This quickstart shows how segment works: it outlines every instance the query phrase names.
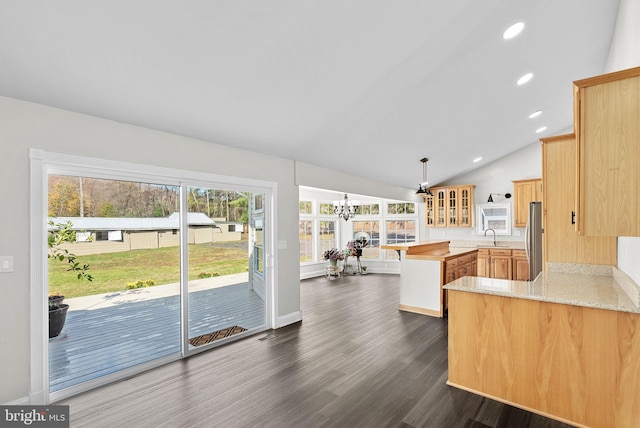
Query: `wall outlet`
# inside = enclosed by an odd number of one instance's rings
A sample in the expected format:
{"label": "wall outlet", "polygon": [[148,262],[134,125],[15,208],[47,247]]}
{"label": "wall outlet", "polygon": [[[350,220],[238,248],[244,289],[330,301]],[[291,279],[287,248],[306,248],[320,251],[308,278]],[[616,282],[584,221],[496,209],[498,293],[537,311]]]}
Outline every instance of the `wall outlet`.
{"label": "wall outlet", "polygon": [[4,273],[13,272],[13,256],[0,256],[0,273]]}

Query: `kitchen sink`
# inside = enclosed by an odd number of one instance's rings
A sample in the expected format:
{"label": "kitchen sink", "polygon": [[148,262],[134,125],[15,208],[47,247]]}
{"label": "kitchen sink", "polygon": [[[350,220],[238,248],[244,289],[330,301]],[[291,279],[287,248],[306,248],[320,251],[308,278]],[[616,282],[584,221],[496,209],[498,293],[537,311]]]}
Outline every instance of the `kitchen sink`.
{"label": "kitchen sink", "polygon": [[511,245],[503,244],[491,245],[493,244],[479,244],[475,246],[479,248],[502,248],[511,247]]}

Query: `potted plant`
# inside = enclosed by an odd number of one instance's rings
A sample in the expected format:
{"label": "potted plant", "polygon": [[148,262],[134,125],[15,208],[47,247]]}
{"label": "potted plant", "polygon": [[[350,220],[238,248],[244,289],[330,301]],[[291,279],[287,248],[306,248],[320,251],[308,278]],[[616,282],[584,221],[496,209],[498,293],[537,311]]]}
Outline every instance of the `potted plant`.
{"label": "potted plant", "polygon": [[345,256],[344,255],[341,251],[336,248],[331,248],[333,249],[327,250],[325,251],[323,255],[324,259],[329,261],[331,265],[336,266],[338,260],[344,260]]}
{"label": "potted plant", "polygon": [[[72,222],[54,224],[53,220],[49,222],[51,230],[48,236],[48,258],[68,263],[68,271],[76,272],[78,280],[82,280],[93,281],[92,275],[87,272],[90,268],[88,264],[81,264],[77,260],[76,255],[63,248],[63,244],[68,243],[72,244],[76,242],[76,234],[72,227]],[[63,328],[66,320],[66,316],[69,305],[62,303],[65,297],[56,292],[48,296],[49,322],[49,339],[59,335]]]}

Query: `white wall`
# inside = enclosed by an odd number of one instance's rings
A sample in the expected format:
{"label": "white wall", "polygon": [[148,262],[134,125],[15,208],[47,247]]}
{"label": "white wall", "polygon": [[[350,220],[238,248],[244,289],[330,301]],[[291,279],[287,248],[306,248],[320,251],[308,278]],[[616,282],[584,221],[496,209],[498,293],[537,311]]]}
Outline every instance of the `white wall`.
{"label": "white wall", "polygon": [[[640,66],[640,0],[620,0],[615,32],[610,50],[606,71],[611,72]],[[640,283],[640,265],[639,261],[640,247],[640,237],[619,237],[618,242],[618,267],[634,279],[635,283]]]}
{"label": "white wall", "polygon": [[611,72],[640,66],[640,0],[620,0],[616,24],[608,59],[606,67],[606,72]]}
{"label": "white wall", "polygon": [[29,149],[35,148],[53,152],[195,171],[267,180],[278,183],[278,206],[277,241],[287,241],[287,249],[279,250],[277,316],[285,317],[300,311],[298,245],[297,228],[298,190],[294,183],[294,161],[275,158],[97,118],[4,97],[0,97],[0,200],[0,255],[13,256],[15,270],[11,273],[0,273],[0,290],[6,303],[0,312],[0,347],[2,354],[0,368],[0,403],[9,402],[29,396],[29,322],[30,318],[29,293]]}
{"label": "white wall", "polygon": [[414,190],[381,182],[375,182],[359,177],[335,171],[318,166],[296,161],[296,175],[295,184],[320,189],[328,189],[343,193],[363,195],[370,195],[381,198],[393,199],[402,201],[421,202],[422,198],[417,197]]}
{"label": "white wall", "polygon": [[[542,147],[539,141],[526,146],[520,150],[492,162],[469,173],[457,177],[437,186],[467,184],[475,184],[474,201],[475,205],[486,203],[490,193],[504,194],[509,193],[513,194],[513,180],[518,180],[542,177]],[[428,239],[467,240],[482,240],[487,239],[482,234],[477,235],[474,228],[426,228],[421,236],[428,236]],[[499,235],[497,239],[503,241],[519,241],[524,239],[524,230],[520,228],[512,228],[512,235]],[[513,217],[513,204],[514,198],[506,199],[502,196],[493,197],[494,202],[507,202],[511,204],[511,212]]]}

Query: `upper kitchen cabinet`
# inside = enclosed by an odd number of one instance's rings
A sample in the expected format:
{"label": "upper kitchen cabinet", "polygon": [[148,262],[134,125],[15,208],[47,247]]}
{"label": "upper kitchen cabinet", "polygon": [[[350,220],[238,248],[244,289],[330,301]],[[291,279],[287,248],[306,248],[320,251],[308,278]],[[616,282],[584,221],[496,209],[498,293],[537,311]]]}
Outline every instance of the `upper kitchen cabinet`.
{"label": "upper kitchen cabinet", "polygon": [[519,180],[513,181],[514,189],[514,227],[526,227],[529,210],[529,203],[532,202],[542,201],[542,179],[531,179],[527,180]]}
{"label": "upper kitchen cabinet", "polygon": [[574,82],[574,96],[575,130],[577,142],[577,187],[575,196],[577,201],[576,228],[581,235],[602,236],[640,236],[640,193],[637,188],[640,183],[640,67],[616,72]]}
{"label": "upper kitchen cabinet", "polygon": [[461,185],[457,186],[431,188],[432,196],[424,196],[425,204],[426,226],[431,227],[473,227],[473,216],[474,206],[473,197],[474,185]]}
{"label": "upper kitchen cabinet", "polygon": [[574,134],[566,134],[542,139],[543,179],[545,183],[545,189],[543,197],[544,237],[544,262],[616,265],[617,261],[616,237],[607,236],[580,236],[574,226],[576,170],[575,153],[576,142]]}

